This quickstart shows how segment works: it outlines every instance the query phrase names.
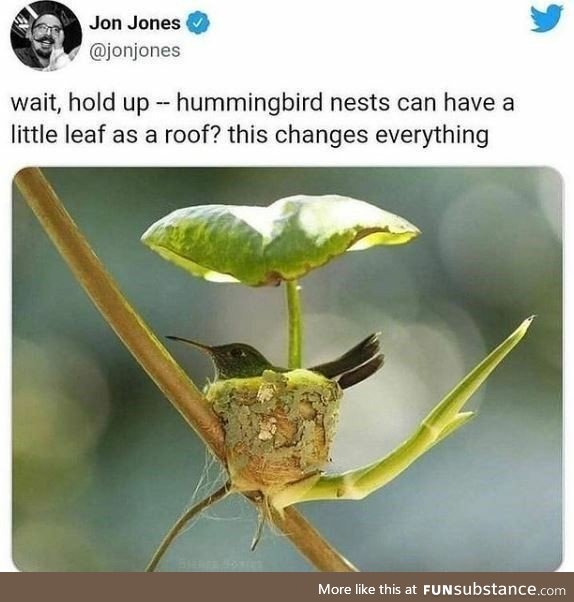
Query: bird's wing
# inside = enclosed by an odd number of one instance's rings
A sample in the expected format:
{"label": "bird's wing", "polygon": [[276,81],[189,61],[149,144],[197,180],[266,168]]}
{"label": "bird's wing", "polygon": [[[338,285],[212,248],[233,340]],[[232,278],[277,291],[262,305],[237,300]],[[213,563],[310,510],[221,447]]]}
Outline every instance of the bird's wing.
{"label": "bird's wing", "polygon": [[379,341],[380,333],[374,333],[360,342],[360,343],[335,360],[309,368],[309,370],[320,373],[327,378],[331,379],[358,368],[370,360],[378,354],[380,349],[380,343]]}
{"label": "bird's wing", "polygon": [[531,16],[536,25],[539,25],[541,21],[543,21],[546,17],[546,13],[540,11],[533,7],[531,7]]}

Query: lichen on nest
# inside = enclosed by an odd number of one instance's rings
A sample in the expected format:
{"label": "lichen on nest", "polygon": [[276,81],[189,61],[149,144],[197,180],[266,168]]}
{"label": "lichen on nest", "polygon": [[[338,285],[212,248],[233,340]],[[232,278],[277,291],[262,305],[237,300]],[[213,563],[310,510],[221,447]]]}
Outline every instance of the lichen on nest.
{"label": "lichen on nest", "polygon": [[329,460],[329,453],[336,429],[342,392],[337,383],[311,371],[299,369],[284,373],[267,370],[260,377],[222,380],[212,384],[207,391],[207,397],[224,426],[228,468],[233,485],[240,491],[260,491],[267,496],[272,496],[291,484],[318,473]]}

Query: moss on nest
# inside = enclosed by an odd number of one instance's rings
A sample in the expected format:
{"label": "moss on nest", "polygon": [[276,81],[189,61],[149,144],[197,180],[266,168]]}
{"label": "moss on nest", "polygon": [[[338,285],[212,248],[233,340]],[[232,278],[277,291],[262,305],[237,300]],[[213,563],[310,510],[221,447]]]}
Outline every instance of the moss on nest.
{"label": "moss on nest", "polygon": [[268,370],[260,377],[219,381],[209,386],[206,395],[224,425],[228,467],[235,488],[244,491],[260,491],[269,496],[281,491],[285,486],[317,473],[328,462],[330,449],[336,429],[342,391],[337,383],[316,373],[305,370],[294,370],[284,374]]}

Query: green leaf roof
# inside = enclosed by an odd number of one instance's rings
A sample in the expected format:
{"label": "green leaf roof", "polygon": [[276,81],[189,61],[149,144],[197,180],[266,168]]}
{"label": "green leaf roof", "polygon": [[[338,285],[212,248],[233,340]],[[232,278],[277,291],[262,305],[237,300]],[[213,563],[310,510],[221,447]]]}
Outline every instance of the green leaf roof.
{"label": "green leaf roof", "polygon": [[202,205],[176,210],[153,224],[142,236],[142,241],[164,258],[185,269],[193,275],[217,282],[239,282],[252,286],[271,285],[299,278],[346,252],[365,249],[379,245],[395,245],[409,242],[421,232],[407,220],[362,201],[337,195],[311,196],[300,195],[281,199],[266,207],[222,205]]}

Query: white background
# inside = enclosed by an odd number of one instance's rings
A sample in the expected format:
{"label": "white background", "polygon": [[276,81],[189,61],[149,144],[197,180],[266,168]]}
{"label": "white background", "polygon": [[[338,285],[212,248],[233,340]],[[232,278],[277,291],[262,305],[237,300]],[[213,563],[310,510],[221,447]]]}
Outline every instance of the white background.
{"label": "white background", "polygon": [[[2,91],[1,233],[1,371],[2,394],[0,413],[0,570],[14,571],[10,556],[10,363],[11,300],[10,293],[11,181],[17,170],[28,165],[60,166],[331,165],[427,165],[552,166],[564,176],[566,205],[574,172],[571,149],[574,130],[571,58],[574,54],[574,2],[565,1],[563,17],[557,28],[548,34],[531,33],[530,1],[460,0],[359,1],[351,2],[341,0],[273,2],[250,0],[223,2],[167,0],[161,3],[129,0],[92,3],[68,2],[84,26],[84,44],[76,60],[62,72],[38,73],[23,66],[12,53],[9,40],[10,24],[23,3],[5,0],[0,11],[3,76]],[[11,146],[9,96],[50,92],[94,93],[98,91],[169,97],[175,89],[187,90],[189,94],[237,94],[250,91],[272,94],[282,90],[312,94],[319,90],[344,95],[441,95],[445,89],[454,94],[516,98],[516,112],[453,116],[452,121],[490,129],[490,146],[484,150],[468,146],[434,146],[426,150],[407,145],[390,146],[358,145],[336,150],[321,146],[275,146],[147,147],[141,144],[129,147],[97,146]],[[90,31],[85,25],[97,15],[128,18],[135,14],[150,17],[182,18],[197,8],[209,14],[211,26],[207,33],[198,37],[185,31],[152,33]],[[175,61],[92,63],[87,53],[90,41],[129,42],[181,45],[183,58]],[[165,112],[141,118],[87,114],[74,116],[75,124],[93,127],[104,121],[127,125],[185,124],[189,117],[176,118]],[[363,127],[369,124],[369,116],[352,114],[348,116],[305,116],[301,124]],[[390,128],[394,124],[430,124],[443,122],[443,115],[383,115],[370,117]],[[573,452],[570,386],[566,381],[565,410],[566,474],[573,472],[569,461]],[[574,569],[574,518],[566,513],[566,547],[562,571]],[[566,481],[565,509],[572,505],[574,478]],[[565,250],[567,259],[572,227],[565,211]],[[39,114],[30,120],[49,123],[66,118]],[[566,366],[572,358],[566,320]],[[567,295],[571,277],[565,274]]]}

